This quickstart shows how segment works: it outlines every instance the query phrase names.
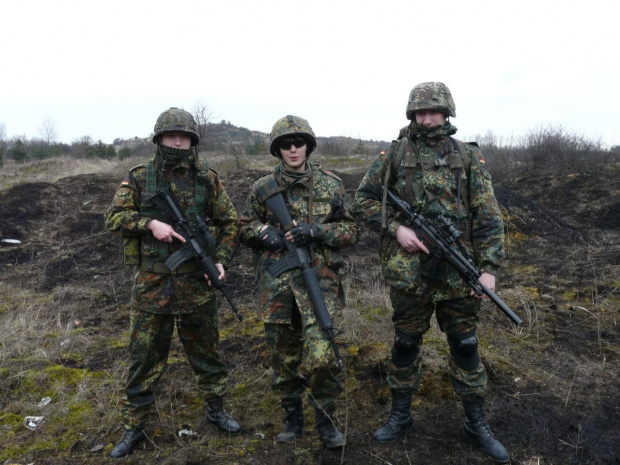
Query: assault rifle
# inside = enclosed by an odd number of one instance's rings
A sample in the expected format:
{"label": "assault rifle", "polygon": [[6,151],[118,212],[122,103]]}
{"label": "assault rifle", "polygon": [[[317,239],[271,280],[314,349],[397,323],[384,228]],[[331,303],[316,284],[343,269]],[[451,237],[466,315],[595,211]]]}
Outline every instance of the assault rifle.
{"label": "assault rifle", "polygon": [[[311,250],[308,245],[299,247],[294,243],[284,240],[288,253],[279,261],[266,268],[272,276],[277,277],[289,270],[296,268],[301,268],[302,274],[307,291],[311,301],[315,316],[322,330],[326,333],[340,368],[345,369],[334,337],[341,333],[333,327],[323,295],[319,285],[316,270],[311,267]],[[285,231],[290,230],[293,226],[291,217],[282,194],[283,189],[279,185],[277,179],[273,179],[258,189],[258,194],[268,207],[276,216]]]}
{"label": "assault rifle", "polygon": [[447,261],[478,296],[485,294],[508,316],[513,323],[520,325],[522,321],[496,294],[487,287],[480,283],[479,279],[482,273],[476,267],[471,257],[459,240],[462,233],[452,225],[451,220],[440,214],[436,223],[413,211],[410,205],[391,191],[387,189],[387,196],[391,205],[404,216],[406,225],[413,229],[432,254]]}
{"label": "assault rifle", "polygon": [[213,287],[220,290],[238,317],[239,321],[242,321],[242,317],[237,307],[231,299],[226,290],[224,281],[219,279],[219,272],[209,252],[215,250],[216,244],[215,238],[209,233],[206,223],[196,214],[194,218],[198,227],[196,232],[185,216],[173,192],[170,187],[161,191],[150,199],[162,212],[170,215],[175,229],[186,241],[180,249],[172,254],[163,264],[172,271],[176,270],[181,264],[196,257],[200,267],[207,275]]}

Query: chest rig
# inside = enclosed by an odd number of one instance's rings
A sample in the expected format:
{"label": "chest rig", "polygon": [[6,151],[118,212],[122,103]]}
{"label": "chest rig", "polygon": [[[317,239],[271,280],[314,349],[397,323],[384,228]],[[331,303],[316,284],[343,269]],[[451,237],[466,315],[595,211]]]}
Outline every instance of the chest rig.
{"label": "chest rig", "polygon": [[[462,237],[467,241],[471,241],[471,217],[468,182],[463,182],[463,171],[467,174],[468,181],[472,162],[471,156],[464,143],[449,136],[451,149],[442,156],[427,160],[422,160],[416,145],[408,135],[400,139],[392,149],[395,153],[389,167],[386,171],[383,184],[384,188],[382,200],[382,228],[387,229],[387,188],[391,187],[397,178],[399,168],[402,163],[405,171],[405,186],[404,199],[411,205],[413,200],[413,192],[412,188],[414,175],[417,170],[443,166],[449,167],[457,183],[457,208],[460,208],[461,198],[467,215],[467,221]],[[456,211],[457,222],[456,226],[459,230],[459,210]]]}
{"label": "chest rig", "polygon": [[[171,254],[176,244],[159,241],[153,235],[149,234],[141,238],[140,251],[140,268],[146,271],[158,273],[171,273],[163,263]],[[197,161],[196,166],[189,169],[190,176],[194,175],[194,192],[193,201],[189,207],[184,209],[184,213],[191,223],[195,215],[199,216],[204,219],[208,217],[208,211],[206,199],[208,193],[207,189],[210,184],[208,173],[208,168],[204,162]],[[149,163],[146,167],[145,187],[141,195],[140,215],[164,222],[170,224],[170,218],[159,210],[150,200],[158,192],[157,173],[153,163]],[[196,261],[188,261],[175,270],[174,274],[196,271],[201,269]]]}

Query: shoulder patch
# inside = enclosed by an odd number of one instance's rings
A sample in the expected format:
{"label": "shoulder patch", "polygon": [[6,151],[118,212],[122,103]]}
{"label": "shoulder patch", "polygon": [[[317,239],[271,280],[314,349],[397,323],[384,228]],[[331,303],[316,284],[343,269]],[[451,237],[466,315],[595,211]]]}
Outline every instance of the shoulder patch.
{"label": "shoulder patch", "polygon": [[467,145],[475,146],[475,147],[479,148],[479,144],[477,142],[473,142],[473,141],[471,142],[466,142]]}
{"label": "shoulder patch", "polygon": [[137,190],[137,181],[132,169],[127,175],[125,179],[121,182],[120,187],[126,187],[132,189]]}
{"label": "shoulder patch", "polygon": [[146,168],[146,164],[138,164],[130,169],[130,172],[132,172],[141,168]]}

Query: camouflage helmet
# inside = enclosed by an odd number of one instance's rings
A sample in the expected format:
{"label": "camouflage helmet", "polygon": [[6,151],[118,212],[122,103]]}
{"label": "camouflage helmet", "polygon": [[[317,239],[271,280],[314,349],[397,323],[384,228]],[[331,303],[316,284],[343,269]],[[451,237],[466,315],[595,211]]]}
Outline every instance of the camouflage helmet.
{"label": "camouflage helmet", "polygon": [[188,133],[191,138],[191,146],[195,146],[199,143],[200,139],[198,132],[198,126],[193,116],[187,111],[175,107],[171,107],[159,115],[154,127],[153,143],[158,143],[158,138],[163,134],[169,132],[181,132]]}
{"label": "camouflage helmet", "polygon": [[446,85],[440,82],[427,82],[416,85],[412,90],[410,94],[406,110],[406,115],[409,120],[415,120],[415,111],[422,110],[438,110],[447,116],[456,117],[455,109],[455,105],[451,95],[450,91]]}
{"label": "camouflage helmet", "polygon": [[314,133],[307,120],[296,116],[288,115],[287,116],[280,118],[273,126],[270,136],[270,151],[272,155],[278,157],[280,154],[276,143],[283,137],[293,135],[297,135],[301,136],[307,140],[307,149],[306,153],[308,157],[316,147],[317,144]]}

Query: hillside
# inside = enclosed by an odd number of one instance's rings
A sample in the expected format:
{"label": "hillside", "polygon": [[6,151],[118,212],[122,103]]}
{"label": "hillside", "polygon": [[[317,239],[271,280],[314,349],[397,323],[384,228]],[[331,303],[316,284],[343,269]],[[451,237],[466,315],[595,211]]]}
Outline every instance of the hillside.
{"label": "hillside", "polygon": [[[415,430],[403,439],[380,445],[371,436],[388,414],[390,399],[385,379],[387,361],[393,337],[388,300],[378,271],[377,238],[365,229],[361,243],[348,251],[343,277],[348,305],[335,325],[345,330],[339,341],[348,371],[343,379],[347,389],[339,404],[340,420],[349,442],[342,454],[324,451],[314,431],[311,410],[306,404],[307,423],[304,437],[289,446],[273,443],[281,427],[282,414],[277,397],[271,392],[269,363],[261,327],[254,314],[255,291],[249,250],[240,249],[227,276],[232,294],[245,318],[240,324],[225,301],[220,302],[221,354],[231,371],[228,405],[244,429],[238,437],[228,438],[202,422],[203,412],[179,339],[174,340],[168,369],[156,391],[157,409],[148,426],[149,439],[127,458],[116,462],[106,457],[120,434],[119,403],[127,367],[128,305],[133,271],[120,264],[120,241],[106,231],[101,218],[121,177],[116,174],[72,175],[53,182],[22,183],[0,192],[0,239],[17,239],[23,243],[0,245],[0,463],[72,464],[125,463],[197,464],[202,463],[261,464],[483,464],[489,462],[459,434],[462,414],[445,372],[447,345],[435,322],[424,342],[424,378],[414,404]],[[620,331],[618,327],[620,274],[620,166],[609,166],[590,174],[558,175],[554,173],[511,171],[511,177],[495,185],[504,216],[507,235],[507,260],[499,278],[498,294],[525,322],[517,329],[491,303],[485,302],[480,332],[481,357],[490,377],[487,416],[495,432],[511,453],[512,463],[532,465],[620,464]],[[248,169],[238,172],[222,170],[223,182],[239,211],[244,206],[252,181],[264,172]],[[363,174],[343,170],[339,171],[351,196]],[[44,416],[43,423],[32,432],[23,425],[25,416]],[[197,431],[196,438],[176,434],[182,428]],[[49,405],[38,406],[43,397],[52,397]]]}

